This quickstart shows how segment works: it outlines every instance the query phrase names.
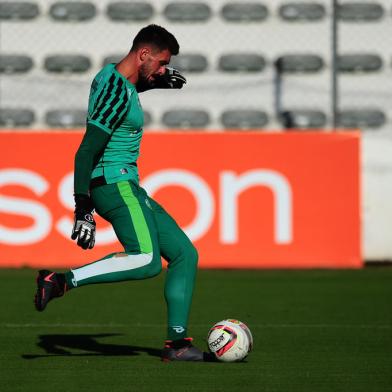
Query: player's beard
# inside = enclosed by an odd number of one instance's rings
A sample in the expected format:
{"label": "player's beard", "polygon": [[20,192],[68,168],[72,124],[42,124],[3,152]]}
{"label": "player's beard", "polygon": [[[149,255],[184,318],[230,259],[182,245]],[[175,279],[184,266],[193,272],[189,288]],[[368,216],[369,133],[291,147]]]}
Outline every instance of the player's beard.
{"label": "player's beard", "polygon": [[138,78],[138,82],[140,82],[142,84],[150,86],[153,86],[154,82],[154,80],[149,79],[150,74],[150,70],[148,64],[143,64],[140,68]]}

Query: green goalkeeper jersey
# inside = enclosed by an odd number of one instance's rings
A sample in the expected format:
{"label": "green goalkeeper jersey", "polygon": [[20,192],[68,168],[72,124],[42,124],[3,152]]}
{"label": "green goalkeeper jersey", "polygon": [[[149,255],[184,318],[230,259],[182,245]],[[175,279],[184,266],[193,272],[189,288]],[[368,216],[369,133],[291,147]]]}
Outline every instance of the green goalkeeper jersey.
{"label": "green goalkeeper jersey", "polygon": [[93,169],[91,178],[103,176],[108,184],[126,180],[131,180],[138,184],[139,178],[136,162],[139,155],[141,139],[143,132],[144,115],[135,86],[116,70],[115,64],[108,64],[97,74],[92,83],[90,92],[88,108],[87,124],[95,125],[111,136],[106,145],[98,162]]}

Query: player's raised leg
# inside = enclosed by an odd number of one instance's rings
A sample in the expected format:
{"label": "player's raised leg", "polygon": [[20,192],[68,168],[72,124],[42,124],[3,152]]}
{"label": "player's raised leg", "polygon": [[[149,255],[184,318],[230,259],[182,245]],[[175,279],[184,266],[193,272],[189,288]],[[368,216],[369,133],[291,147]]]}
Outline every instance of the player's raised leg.
{"label": "player's raised leg", "polygon": [[63,282],[62,294],[68,290],[88,284],[106,283],[150,278],[159,274],[162,268],[156,227],[152,210],[145,204],[146,192],[131,182],[124,181],[117,183],[100,187],[93,190],[94,203],[99,213],[112,224],[119,240],[124,247],[124,252],[118,252],[107,255],[103,258],[78,268],[73,269],[63,274],[48,272],[49,276],[40,274],[37,280],[37,291],[35,303],[37,310],[43,311],[50,300],[59,296],[58,281]]}

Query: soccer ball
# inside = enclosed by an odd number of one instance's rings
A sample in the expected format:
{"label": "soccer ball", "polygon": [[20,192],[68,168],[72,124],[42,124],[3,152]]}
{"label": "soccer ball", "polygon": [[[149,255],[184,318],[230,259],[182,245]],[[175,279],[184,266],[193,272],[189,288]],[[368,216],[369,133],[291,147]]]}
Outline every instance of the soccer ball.
{"label": "soccer ball", "polygon": [[208,333],[207,342],[209,349],[215,356],[219,360],[225,362],[235,362],[240,361],[247,357],[248,353],[252,350],[253,344],[253,339],[250,329],[242,322],[235,319],[227,319],[219,322],[212,326]]}

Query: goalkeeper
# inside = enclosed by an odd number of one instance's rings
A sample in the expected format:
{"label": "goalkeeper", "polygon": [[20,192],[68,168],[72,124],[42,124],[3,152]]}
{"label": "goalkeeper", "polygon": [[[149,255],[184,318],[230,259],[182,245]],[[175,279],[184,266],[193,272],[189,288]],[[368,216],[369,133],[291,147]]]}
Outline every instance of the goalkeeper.
{"label": "goalkeeper", "polygon": [[197,266],[198,254],[192,243],[170,215],[139,186],[137,162],[143,130],[143,113],[137,93],[154,88],[181,88],[187,80],[177,71],[167,67],[172,55],[178,55],[179,46],[175,37],[161,26],[150,25],[141,30],[135,37],[130,52],[117,64],[107,64],[96,76],[91,85],[89,100],[86,132],[75,157],[74,186],[75,208],[75,221],[71,237],[84,249],[93,249],[95,238],[95,225],[93,210],[111,223],[118,238],[124,248],[124,252],[110,254],[102,259],[69,271],[64,274],[43,270],[38,272],[35,304],[37,311],[43,311],[50,300],[63,295],[66,291],[90,284],[152,278],[161,272],[161,256],[168,261],[168,266],[164,292],[168,311],[168,324],[167,339],[162,354],[162,360],[202,361],[204,353],[192,345],[192,338],[188,337],[187,326]]}

